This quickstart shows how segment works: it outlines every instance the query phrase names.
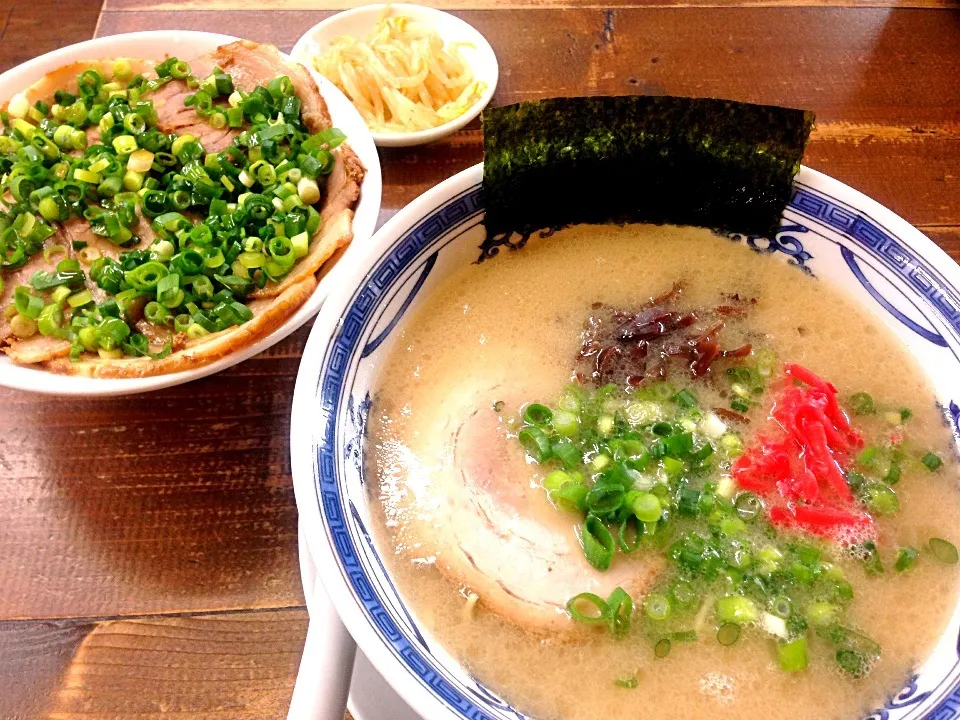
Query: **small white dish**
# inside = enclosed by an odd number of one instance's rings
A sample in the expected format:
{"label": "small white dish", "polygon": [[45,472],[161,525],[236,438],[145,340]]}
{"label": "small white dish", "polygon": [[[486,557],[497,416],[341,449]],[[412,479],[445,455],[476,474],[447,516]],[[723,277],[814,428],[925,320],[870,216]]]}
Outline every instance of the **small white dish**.
{"label": "small white dish", "polygon": [[[487,86],[478,101],[462,115],[438,127],[420,131],[398,133],[392,132],[372,132],[374,142],[380,147],[404,147],[425,144],[445,137],[459,130],[476,117],[490,101],[496,88],[499,73],[497,60],[493,50],[485,38],[469,24],[451,14],[425,6],[409,4],[389,4],[391,14],[409,16],[418,22],[435,30],[447,44],[454,42],[468,43],[462,50],[465,60],[471,65],[478,80]],[[361,39],[366,37],[373,29],[388,5],[377,4],[358,7],[332,16],[314,26],[301,36],[290,54],[305,66],[317,77],[321,77],[314,68],[312,58],[325,51],[335,38],[346,35]]]}
{"label": "small white dish", "polygon": [[[59,375],[43,370],[16,365],[0,352],[0,386],[47,394],[82,396],[112,396],[144,392],[177,385],[210,375],[237,364],[278,343],[314,317],[318,312],[331,284],[340,273],[338,265],[351,266],[353,256],[364,252],[376,227],[381,202],[382,182],[378,155],[370,133],[356,109],[334,85],[314,73],[313,77],[328,106],[334,124],[343,131],[367,170],[353,224],[354,239],[340,257],[324,265],[322,278],[313,294],[285,323],[273,332],[215,362],[187,371],[143,378],[117,379],[98,379]],[[76,61],[120,56],[160,60],[170,55],[188,60],[224,44],[236,41],[236,37],[206,32],[166,30],[136,32],[105,37],[76,44],[43,55],[0,74],[0,104],[5,102],[52,71]]]}

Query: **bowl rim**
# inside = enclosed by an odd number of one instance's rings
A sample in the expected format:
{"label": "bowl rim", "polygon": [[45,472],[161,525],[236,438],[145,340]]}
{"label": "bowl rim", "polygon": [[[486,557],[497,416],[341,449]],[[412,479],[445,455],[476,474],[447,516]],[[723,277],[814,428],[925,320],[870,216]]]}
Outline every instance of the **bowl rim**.
{"label": "bowl rim", "polygon": [[418,684],[409,680],[406,669],[389,653],[365,618],[363,609],[355,602],[328,539],[313,482],[313,443],[312,424],[315,420],[314,394],[319,380],[319,372],[330,337],[339,325],[352,288],[357,286],[357,279],[370,270],[379,256],[379,252],[421,217],[424,211],[478,183],[482,177],[482,162],[463,170],[430,189],[404,207],[378,230],[364,255],[356,258],[355,263],[331,289],[327,303],[318,316],[303,352],[295,386],[291,414],[290,448],[291,452],[291,470],[297,506],[305,539],[317,569],[317,578],[327,592],[335,609],[360,648],[376,669],[411,708],[425,718],[454,717],[434,695]]}
{"label": "bowl rim", "polygon": [[[262,352],[283,340],[312,319],[318,312],[338,271],[327,268],[316,289],[296,311],[276,330],[212,362],[188,370],[140,378],[91,378],[62,375],[38,368],[16,365],[0,354],[0,386],[47,395],[90,397],[117,396],[151,391],[178,385],[218,373]],[[0,88],[10,83],[14,94],[24,89],[48,73],[73,62],[111,54],[134,56],[122,48],[133,47],[142,42],[162,42],[169,46],[169,55],[182,49],[192,52],[236,41],[241,38],[225,34],[192,30],[146,30],[105,36],[66,46],[24,62],[0,74]],[[353,223],[354,237],[335,265],[358,253],[370,240],[376,228],[382,199],[382,173],[372,136],[356,109],[332,83],[312,73],[311,77],[338,121],[350,126],[350,143],[367,169]],[[0,103],[9,99],[0,89]],[[288,54],[280,53],[287,59],[292,59]]]}
{"label": "bowl rim", "polygon": [[[334,548],[326,508],[322,506],[321,483],[343,488],[339,471],[330,479],[327,468],[314,474],[319,462],[313,428],[318,427],[319,389],[327,362],[329,341],[342,326],[347,308],[354,305],[362,279],[370,273],[399,239],[412,232],[429,215],[458,196],[476,187],[482,180],[482,162],[455,175],[413,200],[378,231],[366,252],[342,277],[332,291],[312,330],[301,361],[293,399],[290,442],[293,484],[305,540],[318,570],[318,576],[337,611],[361,649],[396,692],[424,718],[449,720],[461,716],[417,679],[410,667],[389,648],[386,640],[375,630],[367,611],[356,598],[343,565]],[[916,254],[943,279],[939,282],[955,294],[960,287],[960,266],[924,234],[884,206],[835,179],[804,166],[795,179],[796,191],[814,190],[849,205],[854,214],[863,214]],[[928,693],[913,698],[904,690],[896,699],[906,701],[888,708],[903,707],[926,700]],[[957,682],[948,674],[935,689],[953,694]],[[949,323],[954,335],[960,337],[960,308]],[[955,423],[960,424],[960,409],[951,408]],[[336,365],[343,367],[350,359],[337,356]],[[960,443],[960,428],[956,428],[956,439]],[[475,717],[489,717],[482,712]],[[334,467],[345,459],[338,458]]]}
{"label": "bowl rim", "polygon": [[317,34],[346,19],[378,14],[388,7],[395,12],[440,17],[460,26],[470,34],[476,36],[475,44],[479,54],[489,54],[488,62],[491,75],[486,88],[477,101],[461,115],[437,127],[424,130],[407,132],[371,132],[374,142],[380,147],[408,147],[429,143],[447,136],[461,129],[480,114],[492,99],[499,81],[499,66],[496,54],[489,42],[476,28],[457,16],[434,7],[405,3],[377,3],[379,4],[362,5],[336,13],[314,25],[299,37],[289,54],[302,63],[312,72],[316,72],[308,56],[307,49]]}

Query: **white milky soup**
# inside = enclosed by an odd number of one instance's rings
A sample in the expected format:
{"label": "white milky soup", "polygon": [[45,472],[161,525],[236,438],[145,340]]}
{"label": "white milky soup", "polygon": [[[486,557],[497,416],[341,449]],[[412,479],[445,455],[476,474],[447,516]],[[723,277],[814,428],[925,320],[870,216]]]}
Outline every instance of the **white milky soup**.
{"label": "white milky soup", "polygon": [[926,379],[888,331],[827,284],[776,258],[704,231],[686,228],[578,226],[454,273],[403,322],[384,366],[370,417],[369,450],[374,527],[381,552],[409,607],[434,636],[480,680],[532,718],[573,720],[601,718],[764,717],[854,720],[898,691],[934,646],[957,602],[956,527],[960,506],[953,442]]}

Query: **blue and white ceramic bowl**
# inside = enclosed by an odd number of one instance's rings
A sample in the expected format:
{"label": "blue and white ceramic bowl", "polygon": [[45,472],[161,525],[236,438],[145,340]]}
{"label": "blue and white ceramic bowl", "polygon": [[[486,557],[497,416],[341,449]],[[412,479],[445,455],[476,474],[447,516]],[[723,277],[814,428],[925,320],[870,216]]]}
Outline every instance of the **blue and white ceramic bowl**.
{"label": "blue and white ceramic bowl", "polygon": [[[449,179],[406,207],[376,234],[365,256],[357,256],[332,290],[310,336],[300,368],[293,407],[291,447],[296,498],[308,544],[333,603],[363,652],[413,709],[427,719],[516,720],[524,716],[470,677],[419,624],[396,590],[372,541],[364,482],[365,427],[372,388],[398,322],[456,268],[475,260],[483,234],[482,166],[475,166]],[[960,268],[925,236],[889,210],[831,178],[804,167],[799,174],[779,233],[772,239],[731,235],[729,241],[745,243],[758,253],[772,253],[848,293],[880,318],[918,359],[936,388],[938,400],[949,411],[955,435],[960,443]],[[869,717],[879,720],[960,719],[960,614],[956,613],[938,646],[905,689],[892,688],[889,700]]]}

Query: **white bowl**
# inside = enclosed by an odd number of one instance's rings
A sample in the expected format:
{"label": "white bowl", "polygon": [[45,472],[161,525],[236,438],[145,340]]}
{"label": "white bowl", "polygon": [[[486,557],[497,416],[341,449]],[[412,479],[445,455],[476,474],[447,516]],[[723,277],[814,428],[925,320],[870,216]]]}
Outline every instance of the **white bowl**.
{"label": "white bowl", "polygon": [[[285,338],[316,315],[331,285],[344,267],[352,263],[351,258],[364,250],[375,230],[381,202],[382,182],[378,155],[370,133],[356,109],[332,83],[313,75],[326,102],[335,125],[346,133],[348,141],[360,158],[367,170],[353,224],[354,239],[343,255],[333,263],[324,266],[324,274],[313,294],[284,324],[273,332],[217,361],[188,371],[135,379],[93,379],[58,375],[42,370],[16,365],[0,353],[0,386],[56,395],[107,396],[143,392],[180,384],[219,372],[263,351]],[[169,55],[189,59],[237,39],[231,36],[205,32],[164,30],[139,32],[109,36],[72,45],[35,58],[0,75],[0,104],[5,102],[50,72],[75,61],[121,56],[160,60]]]}
{"label": "white bowl", "polygon": [[[476,260],[483,233],[482,165],[454,176],[408,205],[377,233],[366,256],[358,256],[340,276],[316,322],[303,355],[294,396],[291,430],[292,471],[302,531],[330,598],[363,653],[412,708],[428,720],[517,720],[524,716],[471,677],[420,624],[392,582],[368,530],[371,522],[364,485],[366,417],[382,360],[398,333],[393,332],[404,314],[413,310],[453,271]],[[731,239],[804,267],[839,289],[882,321],[920,362],[960,439],[960,268],[930,240],[887,209],[837,181],[804,167],[798,175],[780,231],[773,240],[732,234]],[[943,720],[960,717],[960,615],[955,613],[939,644],[910,683],[869,717],[898,720],[932,717]]]}
{"label": "white bowl", "polygon": [[[405,15],[436,31],[445,43],[462,42],[471,45],[462,48],[464,58],[473,68],[476,78],[487,86],[476,103],[462,115],[436,128],[411,132],[372,132],[376,145],[384,147],[403,147],[424,144],[443,138],[459,130],[476,117],[489,102],[495,91],[498,79],[498,63],[493,50],[485,38],[469,24],[451,14],[425,6],[406,4],[389,4],[393,15]],[[290,54],[318,76],[311,59],[326,50],[335,38],[345,35],[363,39],[372,31],[387,5],[377,4],[358,7],[332,16],[315,25],[299,38]]]}

